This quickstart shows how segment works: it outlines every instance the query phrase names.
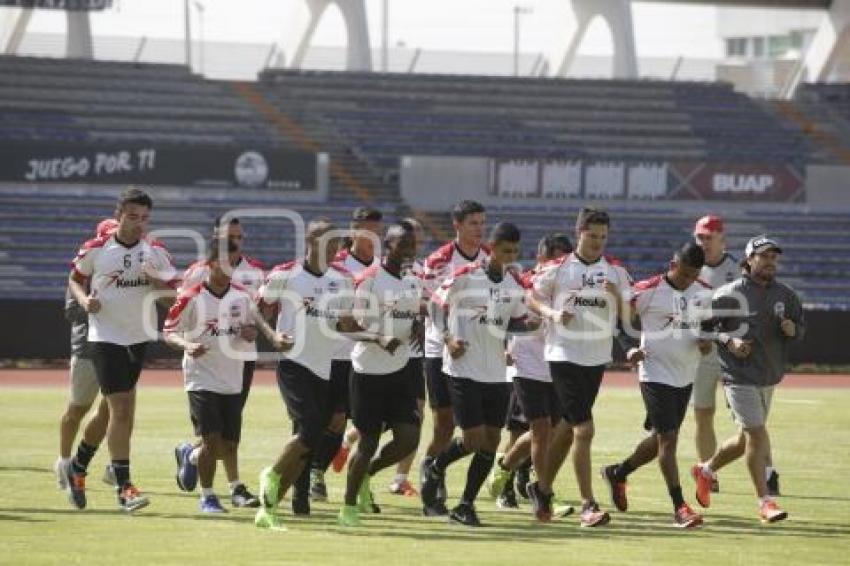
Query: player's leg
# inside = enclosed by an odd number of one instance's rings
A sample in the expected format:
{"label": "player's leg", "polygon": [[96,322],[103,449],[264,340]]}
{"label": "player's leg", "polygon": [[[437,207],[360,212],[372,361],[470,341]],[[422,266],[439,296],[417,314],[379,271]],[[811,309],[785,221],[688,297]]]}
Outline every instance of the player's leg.
{"label": "player's leg", "polygon": [[[438,454],[445,450],[452,440],[455,426],[452,405],[452,397],[450,379],[442,370],[443,358],[425,358],[425,365],[426,382],[430,406],[432,411],[432,438],[426,449],[426,454],[420,464],[420,491],[423,486],[427,467],[431,465]],[[437,498],[443,502],[442,508],[447,497],[445,486],[441,477],[441,482],[438,488]]]}
{"label": "player's leg", "polygon": [[716,391],[720,376],[720,366],[707,360],[700,364],[693,386],[693,399],[695,430],[695,442],[697,454],[699,461],[706,461],[714,455],[717,450],[717,439],[714,424],[716,409]]}
{"label": "player's leg", "polygon": [[199,479],[201,489],[200,510],[204,513],[221,513],[225,511],[214,491],[213,486],[218,456],[223,452],[222,430],[223,426],[223,416],[220,411],[221,407],[216,398],[217,394],[205,391],[194,392],[206,397],[205,408],[200,417],[201,442],[198,452],[197,462]]}
{"label": "player's leg", "polygon": [[255,508],[261,506],[258,497],[251,493],[239,477],[238,454],[241,437],[244,407],[251,381],[246,382],[243,378],[243,391],[239,394],[221,396],[222,414],[224,418],[219,454],[222,461],[231,465],[226,467],[225,465],[232,506],[239,507]]}
{"label": "player's leg", "polygon": [[332,360],[330,383],[330,393],[333,412],[331,418],[320,445],[316,451],[311,465],[312,469],[310,483],[310,497],[316,501],[327,501],[327,488],[324,479],[324,475],[342,446],[349,410],[349,391],[352,366],[350,360]]}
{"label": "player's leg", "polygon": [[[421,424],[426,403],[426,389],[424,371],[424,357],[414,357],[409,360],[407,368],[407,379],[417,404],[419,420],[418,434],[421,434]],[[399,495],[418,496],[418,492],[409,480],[409,474],[416,456],[416,447],[398,463],[395,476],[389,487],[390,492]],[[416,445],[418,448],[419,438],[416,438]]]}
{"label": "player's leg", "polygon": [[[86,437],[85,432],[76,452],[76,456],[72,458],[73,445],[83,418],[87,414],[98,395],[99,387],[91,359],[74,356],[71,360],[69,375],[70,379],[70,388],[68,405],[60,421],[60,454],[54,467],[60,489],[69,489],[71,476],[69,473],[73,467],[77,472],[78,488],[82,487],[89,462],[94,455],[103,437],[90,434]],[[87,427],[95,428],[103,422],[96,414]],[[74,504],[74,494],[69,490],[69,497]]]}

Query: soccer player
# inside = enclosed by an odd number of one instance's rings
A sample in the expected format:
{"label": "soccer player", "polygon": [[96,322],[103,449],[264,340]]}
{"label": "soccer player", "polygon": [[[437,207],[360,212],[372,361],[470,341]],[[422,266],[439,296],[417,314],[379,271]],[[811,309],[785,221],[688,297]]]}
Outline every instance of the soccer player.
{"label": "soccer player", "polygon": [[[579,213],[576,224],[577,245],[574,252],[550,263],[534,278],[534,292],[529,303],[531,308],[547,320],[544,352],[564,417],[573,429],[572,444],[574,469],[582,501],[581,525],[589,527],[602,526],[610,521],[609,513],[600,510],[592,491],[591,450],[594,428],[592,411],[602,380],[606,364],[612,361],[612,348],[618,315],[622,316],[621,297],[629,292],[631,281],[627,271],[617,259],[603,254],[609,233],[610,218],[605,211],[593,208],[583,208]],[[554,468],[560,465],[558,458],[550,458],[548,464]],[[566,443],[572,438],[567,435],[562,435]],[[555,479],[551,470],[546,477]]]}
{"label": "soccer player", "polygon": [[[465,200],[456,204],[452,211],[453,226],[456,233],[455,239],[441,246],[426,259],[423,277],[427,299],[457,270],[471,263],[483,261],[489,256],[489,252],[482,244],[485,226],[485,208],[478,202]],[[432,412],[433,437],[420,464],[420,481],[424,476],[424,471],[432,464],[435,457],[444,450],[452,438],[454,427],[449,379],[443,370],[443,351],[445,347],[442,336],[444,324],[441,320],[442,312],[431,302],[429,315],[426,325],[425,352],[425,373],[429,402]],[[444,483],[440,484],[435,501],[425,509],[426,513],[433,513],[437,515],[448,515],[448,510],[445,505],[447,495]]]}
{"label": "soccer player", "polygon": [[[513,474],[531,457],[534,469],[538,471],[538,480],[525,486],[533,507],[534,514],[538,520],[549,521],[552,515],[552,477],[548,476],[553,467],[548,464],[552,428],[561,420],[561,414],[548,365],[544,358],[544,337],[542,328],[533,335],[512,337],[508,349],[514,361],[514,365],[508,368],[509,375],[513,377],[513,390],[522,413],[527,420],[530,433],[513,444],[503,457],[498,459],[491,475],[490,486],[491,495],[501,497],[506,486],[511,484]],[[547,263],[565,256],[574,249],[565,233],[543,236],[538,245],[537,265],[522,276],[527,287],[531,287],[534,276],[542,270]]]}
{"label": "soccer player", "polygon": [[[65,471],[69,465],[74,466],[84,473],[105,435],[108,422],[108,406],[105,398],[101,398],[95,414],[87,423],[73,460],[71,455],[73,444],[83,418],[88,413],[97,397],[99,388],[94,368],[87,348],[88,314],[67,290],[65,302],[65,316],[71,326],[70,392],[68,404],[60,420],[60,454],[54,466],[59,488],[65,491],[69,488]],[[117,220],[109,218],[101,221],[96,228],[96,237],[100,238],[112,233],[117,227]],[[109,466],[103,480],[113,484]]]}
{"label": "soccer player", "polygon": [[738,435],[726,441],[710,459],[694,466],[691,471],[697,485],[697,500],[704,508],[710,505],[711,483],[720,469],[744,455],[758,500],[760,518],[764,522],[775,522],[787,518],[787,512],[781,509],[768,492],[765,469],[770,450],[770,440],[766,425],[775,386],[782,380],[790,343],[801,339],[805,331],[805,319],[800,299],[791,288],[776,280],[776,272],[782,250],[773,238],[762,235],[751,239],[746,245],[742,277],[718,289],[712,297],[712,318],[705,326],[716,328],[726,400],[740,429]]}
{"label": "soccer player", "polygon": [[[349,431],[349,438],[345,449],[342,448],[346,422],[350,412],[349,401],[349,385],[352,368],[351,354],[354,344],[351,340],[343,340],[336,351],[332,362],[330,383],[333,409],[331,420],[320,447],[314,456],[310,473],[310,497],[316,501],[327,501],[327,491],[324,475],[331,463],[336,461],[335,470],[339,472],[347,459],[350,445],[357,441],[358,435],[356,429]],[[370,207],[358,207],[353,211],[350,226],[351,232],[350,245],[340,250],[334,260],[355,277],[371,266],[379,265],[380,259],[374,248],[375,240],[379,241],[383,232],[381,211]]]}
{"label": "soccer player", "polygon": [[468,470],[466,484],[459,503],[449,514],[450,521],[469,526],[482,526],[473,503],[494,462],[502,427],[505,421],[511,386],[506,380],[505,343],[508,330],[519,332],[535,330],[539,323],[528,321],[525,303],[525,289],[518,273],[513,266],[518,257],[520,248],[520,230],[511,223],[500,223],[493,228],[490,238],[491,257],[458,269],[431,298],[443,308],[445,354],[443,371],[449,376],[454,417],[462,431],[462,437],[453,439],[424,469],[421,494],[426,515],[439,515],[432,508],[439,503],[438,491],[449,465],[469,454],[473,454]]}
{"label": "soccer player", "polygon": [[[328,220],[318,219],[310,222],[306,229],[306,258],[279,265],[271,271],[259,293],[261,307],[266,318],[277,311],[276,331],[293,338],[277,366],[277,379],[279,388],[293,423],[293,434],[272,466],[263,469],[260,475],[260,506],[254,522],[260,528],[284,529],[276,510],[278,503],[296,480],[302,482],[299,488],[305,495],[309,489],[309,464],[321,444],[331,417],[332,409],[330,388],[331,358],[328,354],[336,350],[341,339],[337,331],[351,330],[356,326],[350,314],[353,306],[353,278],[343,266],[329,261],[337,253],[338,239],[327,234],[335,228]],[[298,514],[309,514],[309,507],[301,507],[307,500],[297,501],[293,497],[293,510]]]}
{"label": "soccer player", "polygon": [[[218,246],[218,240],[223,237],[227,239],[229,252],[228,257],[228,272],[231,279],[255,297],[264,280],[264,266],[260,261],[243,254],[244,231],[239,218],[232,217],[226,225],[222,225],[222,218],[218,217],[214,223],[213,245]],[[238,444],[225,443],[221,452],[224,466],[231,493],[231,503],[236,507],[259,507],[259,501],[247,488],[239,477],[238,458]],[[176,479],[178,487],[185,491],[193,491],[197,482],[198,472],[196,463],[201,449],[201,441],[193,445],[185,442],[178,445],[174,450],[177,467]],[[256,345],[254,341],[250,341],[245,344],[246,349],[242,371],[242,382],[241,395],[243,410],[249,394],[256,364]],[[191,265],[183,275],[180,292],[185,291],[204,283],[209,276],[211,267],[209,260],[202,260]]]}
{"label": "soccer player", "polygon": [[699,299],[702,291],[708,287],[697,279],[705,261],[704,249],[690,241],[676,252],[666,273],[636,283],[630,302],[634,326],[641,329],[640,347],[629,348],[626,360],[632,364],[638,363],[640,390],[646,409],[645,428],[650,434],[639,443],[632,454],[620,463],[604,467],[601,471],[602,478],[608,483],[615,508],[624,513],[627,509],[626,479],[632,472],[656,458],[673,504],[675,526],[691,529],[704,523],[702,516],[692,510],[683,497],[676,455],[679,428],[685,417],[701,356],[710,350],[710,341],[700,339]]}
{"label": "soccer player", "polygon": [[[415,233],[409,226],[393,225],[387,231],[385,242],[386,257],[381,265],[370,267],[358,277],[355,299],[355,315],[364,330],[381,336],[384,340],[360,339],[351,353],[354,371],[351,381],[352,420],[360,434],[359,444],[349,463],[344,505],[339,514],[339,523],[344,526],[360,526],[359,512],[374,512],[374,505],[369,478],[379,471],[402,460],[417,448],[421,416],[415,392],[411,387],[409,374],[410,342],[414,325],[421,312],[421,280],[404,268],[414,259],[416,246]],[[385,427],[393,432],[393,440],[381,448],[380,455],[373,459],[378,447],[380,436]]]}
{"label": "soccer player", "polygon": [[[230,259],[221,259],[219,241],[212,240],[204,268],[206,275],[201,283],[184,287],[168,314],[164,327],[164,342],[184,352],[183,365],[185,386],[189,399],[191,420],[202,443],[193,451],[202,489],[200,510],[205,513],[226,512],[212,489],[217,460],[236,453],[241,433],[244,402],[244,358],[257,351],[253,344],[256,339],[258,326],[274,345],[284,341],[282,336],[276,335],[256,311],[252,295],[247,289],[232,281],[231,270],[222,265]],[[229,241],[228,253],[233,254],[239,250],[235,242]],[[246,506],[234,498],[234,507]]]}
{"label": "soccer player", "polygon": [[[106,397],[109,410],[107,441],[116,480],[119,506],[130,513],[147,505],[150,501],[131,483],[130,464],[130,443],[135,411],[135,390],[142,368],[147,343],[154,337],[149,334],[156,328],[155,310],[152,301],[147,301],[148,294],[154,289],[169,289],[176,286],[177,276],[169,255],[161,243],[145,238],[153,204],[149,195],[136,188],[128,188],[119,198],[115,212],[119,225],[112,235],[90,240],[83,245],[73,263],[73,269],[69,277],[69,291],[89,315],[88,342],[93,363],[102,394]],[[66,470],[75,505],[81,509],[85,507],[85,471],[69,465]]]}

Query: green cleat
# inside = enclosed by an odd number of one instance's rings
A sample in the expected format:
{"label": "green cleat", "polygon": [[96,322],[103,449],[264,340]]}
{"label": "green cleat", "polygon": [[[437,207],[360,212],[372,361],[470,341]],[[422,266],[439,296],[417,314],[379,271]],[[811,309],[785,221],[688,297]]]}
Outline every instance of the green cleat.
{"label": "green cleat", "polygon": [[494,498],[498,498],[503,492],[506,485],[511,479],[511,472],[503,468],[501,464],[503,455],[499,455],[496,460],[487,479],[487,488],[490,495]]}
{"label": "green cleat", "polygon": [[272,467],[267,467],[260,472],[259,481],[260,500],[263,507],[268,510],[276,507],[280,499],[279,495],[280,481],[280,475],[275,472]]}
{"label": "green cleat", "polygon": [[287,530],[275,512],[271,510],[261,507],[257,512],[255,516],[255,525],[259,528],[261,528],[278,531],[285,531]]}
{"label": "green cleat", "polygon": [[337,521],[340,526],[347,527],[359,527],[363,525],[360,519],[358,506],[354,506],[344,505],[338,514]]}
{"label": "green cleat", "polygon": [[357,494],[357,507],[360,512],[367,513],[380,513],[380,508],[374,501],[374,499],[370,484],[370,476],[366,475],[363,480]]}

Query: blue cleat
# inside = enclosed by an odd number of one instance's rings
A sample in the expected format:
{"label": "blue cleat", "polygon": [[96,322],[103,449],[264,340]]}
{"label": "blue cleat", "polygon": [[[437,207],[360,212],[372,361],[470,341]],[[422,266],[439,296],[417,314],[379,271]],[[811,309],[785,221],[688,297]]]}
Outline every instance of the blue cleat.
{"label": "blue cleat", "polygon": [[200,502],[200,511],[203,513],[227,513],[226,509],[221,505],[220,501],[216,495],[209,495],[202,498]]}
{"label": "blue cleat", "polygon": [[198,472],[197,465],[191,463],[190,456],[194,446],[184,442],[177,446],[174,451],[177,467],[177,471],[175,477],[178,487],[183,491],[190,492],[194,490],[197,484],[198,478]]}

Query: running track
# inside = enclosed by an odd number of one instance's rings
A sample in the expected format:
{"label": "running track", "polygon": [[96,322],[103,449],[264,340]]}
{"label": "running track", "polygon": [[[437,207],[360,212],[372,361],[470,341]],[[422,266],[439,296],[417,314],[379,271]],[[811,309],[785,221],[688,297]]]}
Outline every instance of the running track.
{"label": "running track", "polygon": [[[66,369],[0,369],[0,387],[66,387],[68,378]],[[823,389],[836,388],[841,389],[850,388],[850,375],[834,374],[788,374],[782,383],[782,388],[808,388]],[[181,371],[177,369],[145,369],[142,374],[140,386],[165,386],[182,387],[183,381]],[[604,384],[610,387],[634,387],[637,383],[637,373],[619,372],[606,372]],[[257,370],[253,384],[269,386],[275,384],[274,370]]]}

